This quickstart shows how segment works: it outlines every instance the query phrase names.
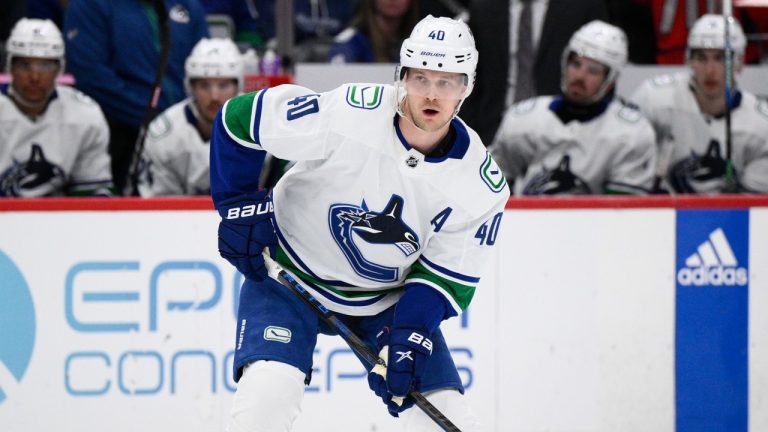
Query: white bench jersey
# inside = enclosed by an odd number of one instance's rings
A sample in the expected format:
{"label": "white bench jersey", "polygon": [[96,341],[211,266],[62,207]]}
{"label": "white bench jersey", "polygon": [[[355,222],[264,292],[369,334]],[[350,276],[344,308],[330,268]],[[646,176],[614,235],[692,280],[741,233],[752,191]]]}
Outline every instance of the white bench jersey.
{"label": "white bench jersey", "polygon": [[[725,117],[712,117],[701,112],[691,86],[689,73],[656,76],[645,81],[631,98],[652,123],[656,131],[660,158],[660,169],[668,179],[674,178],[690,187],[692,192],[707,193],[720,192],[724,184],[722,176],[718,176],[717,167],[709,166],[696,166],[707,159],[725,158]],[[768,192],[768,103],[745,91],[741,90],[737,106],[733,108],[731,115],[732,143],[732,161],[738,183],[748,190],[756,192]]]}
{"label": "white bench jersey", "polygon": [[193,102],[188,98],[171,106],[150,123],[143,151],[139,190],[141,196],[208,195],[210,191],[209,168],[209,141],[203,139],[197,128],[197,120],[190,106]]}
{"label": "white bench jersey", "polygon": [[109,194],[112,183],[108,150],[109,130],[101,108],[90,98],[72,87],[57,86],[46,111],[33,120],[21,112],[7,94],[8,86],[3,86],[0,90],[0,196],[42,197],[47,196]]}
{"label": "white bench jersey", "polygon": [[491,147],[491,152],[508,179],[514,182],[514,191],[516,195],[563,194],[646,193],[651,189],[656,159],[653,129],[649,123],[637,110],[614,99],[609,103],[604,112],[588,121],[569,121],[565,125],[550,107],[560,100],[552,96],[542,96],[517,103],[507,111]]}

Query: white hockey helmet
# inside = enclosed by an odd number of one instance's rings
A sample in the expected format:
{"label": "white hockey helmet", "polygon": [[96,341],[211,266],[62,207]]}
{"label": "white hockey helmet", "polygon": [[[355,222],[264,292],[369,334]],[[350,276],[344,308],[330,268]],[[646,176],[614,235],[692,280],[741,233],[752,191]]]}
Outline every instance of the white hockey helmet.
{"label": "white hockey helmet", "polygon": [[466,78],[466,88],[456,109],[455,116],[464,100],[471,94],[474,84],[478,59],[478,52],[475,47],[474,37],[466,23],[446,17],[435,17],[429,15],[416,24],[409,37],[402,44],[400,51],[400,64],[396,71],[395,83],[398,91],[398,110],[406,94],[405,86],[403,80],[407,68],[414,68],[464,74]]}
{"label": "white hockey helmet", "polygon": [[60,61],[60,73],[64,68],[64,57],[65,47],[61,32],[53,22],[49,19],[41,20],[43,19],[21,18],[14,26],[6,43],[6,50],[7,54],[6,65],[6,70],[10,71],[11,62],[14,57],[25,57],[55,59]]}
{"label": "white hockey helmet", "polygon": [[[691,51],[695,49],[714,49],[725,50],[725,16],[716,14],[705,14],[696,21],[689,32],[686,53],[687,59],[690,59]],[[746,46],[746,38],[741,26],[735,18],[729,16],[729,34],[730,44],[735,54],[736,61],[740,62],[745,52]]]}
{"label": "white hockey helmet", "polygon": [[594,20],[580,27],[572,36],[562,55],[561,66],[561,89],[565,94],[567,87],[565,72],[569,58],[573,54],[589,58],[599,62],[608,68],[608,73],[603,83],[593,98],[595,102],[603,97],[611,84],[615,82],[621,70],[627,63],[628,53],[627,38],[623,30],[600,20]]}
{"label": "white hockey helmet", "polygon": [[238,92],[242,92],[244,77],[244,59],[236,45],[232,40],[223,38],[202,38],[195,46],[185,62],[185,89],[191,95],[191,80],[199,78],[231,78],[237,80]]}

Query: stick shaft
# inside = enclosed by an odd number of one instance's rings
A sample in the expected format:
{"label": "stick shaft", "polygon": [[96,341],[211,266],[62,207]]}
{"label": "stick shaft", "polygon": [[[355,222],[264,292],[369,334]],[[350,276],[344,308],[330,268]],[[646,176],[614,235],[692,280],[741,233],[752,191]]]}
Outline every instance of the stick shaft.
{"label": "stick shaft", "polygon": [[732,139],[731,110],[733,94],[733,59],[734,53],[731,38],[732,4],[731,0],[723,0],[724,34],[724,57],[725,79],[725,114],[724,118],[725,136],[725,159],[726,163],[725,184],[725,192],[734,192],[736,188],[736,182],[734,177],[732,157]]}
{"label": "stick shaft", "polygon": [[160,50],[159,61],[149,101],[145,109],[142,122],[134,146],[134,151],[129,165],[128,178],[126,179],[125,188],[126,195],[138,195],[138,179],[140,174],[141,160],[148,128],[155,115],[162,87],[162,82],[169,59],[171,42],[170,37],[170,29],[168,21],[168,13],[165,8],[164,0],[153,0],[153,6],[157,16],[159,28],[160,46]]}

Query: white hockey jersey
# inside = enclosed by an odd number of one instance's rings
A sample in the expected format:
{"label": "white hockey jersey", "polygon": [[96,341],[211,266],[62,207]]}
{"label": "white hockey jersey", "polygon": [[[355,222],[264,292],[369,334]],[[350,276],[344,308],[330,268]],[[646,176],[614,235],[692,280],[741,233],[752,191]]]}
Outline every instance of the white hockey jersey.
{"label": "white hockey jersey", "polygon": [[243,147],[267,151],[281,159],[297,161],[278,183],[273,195],[279,241],[278,261],[306,284],[310,291],[331,310],[352,315],[368,315],[377,313],[397,302],[405,283],[416,282],[427,284],[443,294],[458,313],[469,304],[492,246],[496,243],[503,210],[509,195],[503,176],[475,132],[458,119],[451,121],[457,136],[449,152],[441,158],[426,157],[408,144],[399,130],[394,88],[388,85],[348,84],[326,93],[317,94],[299,86],[287,85],[244,95],[229,101],[222,110],[228,143],[213,140],[231,165]]}
{"label": "white hockey jersey", "polygon": [[209,168],[209,141],[203,139],[196,126],[197,120],[192,110],[192,99],[186,99],[170,107],[150,123],[143,152],[139,185],[139,194],[146,197],[182,195],[208,195],[210,191]]}
{"label": "white hockey jersey", "polygon": [[74,88],[57,86],[46,111],[33,120],[20,111],[8,95],[8,85],[0,87],[0,196],[34,197],[72,195],[109,195],[112,183],[108,150],[109,130],[101,108],[91,99]]}
{"label": "white hockey jersey", "polygon": [[562,100],[558,97],[542,96],[523,101],[511,107],[505,115],[490,150],[509,181],[514,183],[515,195],[565,194],[646,193],[652,187],[656,154],[653,129],[647,120],[636,110],[614,99],[609,103],[604,112],[588,121],[570,121],[564,124],[552,109]]}
{"label": "white hockey jersey", "polygon": [[[712,117],[701,112],[691,86],[689,72],[670,75],[661,75],[645,81],[636,91],[632,98],[652,123],[657,133],[659,150],[659,172],[666,177],[673,189],[679,192],[713,193],[720,192],[724,186],[725,160],[725,119]],[[732,161],[738,183],[746,190],[756,192],[768,192],[768,102],[742,90],[735,99],[738,104],[731,111]]]}

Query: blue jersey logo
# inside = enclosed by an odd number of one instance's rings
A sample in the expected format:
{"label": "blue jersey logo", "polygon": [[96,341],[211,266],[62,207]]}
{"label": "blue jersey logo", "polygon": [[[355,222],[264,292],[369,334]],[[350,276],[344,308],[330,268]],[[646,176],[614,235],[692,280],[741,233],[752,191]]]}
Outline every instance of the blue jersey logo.
{"label": "blue jersey logo", "polygon": [[27,284],[22,274],[13,262],[1,249],[0,251],[0,406],[10,396],[9,392],[16,388],[26,372],[31,359],[34,345],[36,327],[33,301]]}
{"label": "blue jersey logo", "polygon": [[406,256],[410,256],[420,249],[418,235],[402,221],[403,198],[393,194],[386,206],[381,212],[369,211],[364,201],[361,206],[347,204],[338,204],[331,206],[329,213],[329,225],[332,235],[356,273],[365,278],[380,282],[392,282],[397,281],[400,269],[377,264],[365,258],[362,252],[355,242],[355,237],[371,244],[388,244],[396,246]]}

